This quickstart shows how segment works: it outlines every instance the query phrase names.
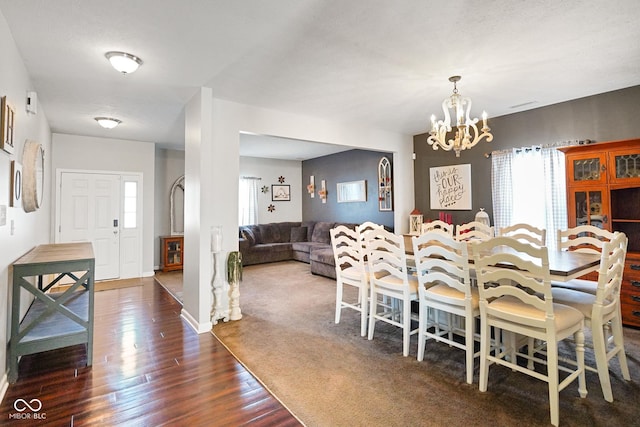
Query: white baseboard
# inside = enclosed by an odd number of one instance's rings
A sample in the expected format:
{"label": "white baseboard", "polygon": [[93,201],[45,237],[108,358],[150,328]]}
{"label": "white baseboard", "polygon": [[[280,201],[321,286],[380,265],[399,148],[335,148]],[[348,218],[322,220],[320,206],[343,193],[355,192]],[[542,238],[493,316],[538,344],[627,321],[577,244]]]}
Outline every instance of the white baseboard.
{"label": "white baseboard", "polygon": [[199,334],[206,333],[211,331],[213,325],[210,321],[205,323],[201,324],[183,308],[181,311],[181,316],[189,325],[195,332]]}

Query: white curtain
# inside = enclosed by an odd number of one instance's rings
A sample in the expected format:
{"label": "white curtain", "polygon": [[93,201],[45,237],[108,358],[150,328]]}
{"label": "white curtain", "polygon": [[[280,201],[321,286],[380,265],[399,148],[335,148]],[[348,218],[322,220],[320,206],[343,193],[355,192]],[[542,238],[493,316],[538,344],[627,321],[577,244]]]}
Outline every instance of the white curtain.
{"label": "white curtain", "polygon": [[249,225],[258,224],[258,195],[260,178],[248,177],[241,177],[239,181],[239,225]]}
{"label": "white curtain", "polygon": [[527,223],[547,231],[546,240],[548,248],[556,248],[556,229],[567,229],[566,187],[564,154],[554,146],[507,150],[492,153],[492,185],[494,224],[497,230],[508,225],[519,223]]}

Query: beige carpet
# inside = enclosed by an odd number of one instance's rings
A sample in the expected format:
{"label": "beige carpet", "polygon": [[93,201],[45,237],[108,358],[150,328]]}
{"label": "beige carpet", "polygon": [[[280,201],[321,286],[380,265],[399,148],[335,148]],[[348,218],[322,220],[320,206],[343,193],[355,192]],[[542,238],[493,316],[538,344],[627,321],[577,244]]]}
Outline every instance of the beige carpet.
{"label": "beige carpet", "polygon": [[[246,267],[240,289],[243,320],[215,325],[212,332],[297,416],[308,426],[549,426],[548,394],[546,383],[501,367],[491,367],[488,393],[479,393],[477,385],[478,364],[473,385],[464,383],[464,352],[435,342],[428,343],[424,362],[415,361],[417,337],[413,336],[409,358],[402,357],[400,329],[386,325],[377,325],[374,341],[359,337],[358,313],[345,309],[341,324],[334,325],[335,281],[310,274],[308,265],[293,261]],[[604,402],[596,373],[587,373],[589,394],[585,400],[579,398],[575,382],[560,394],[560,421],[562,426],[621,426],[640,425],[640,376],[639,371],[640,331],[625,328],[632,382],[623,381],[615,361],[612,376],[614,403]]]}

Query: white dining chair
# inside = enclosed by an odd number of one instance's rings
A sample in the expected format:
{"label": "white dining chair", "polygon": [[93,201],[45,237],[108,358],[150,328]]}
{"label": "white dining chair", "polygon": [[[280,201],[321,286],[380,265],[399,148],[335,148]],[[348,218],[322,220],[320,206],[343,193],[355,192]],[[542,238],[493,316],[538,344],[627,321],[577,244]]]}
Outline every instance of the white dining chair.
{"label": "white dining chair", "polygon": [[[343,225],[341,225],[330,230],[331,241],[334,256],[336,276],[336,297],[335,320],[336,324],[340,323],[342,309],[347,308],[360,312],[361,318],[361,336],[366,336],[367,321],[368,313],[368,277],[363,256],[364,250],[360,236],[356,230],[353,230]],[[352,286],[358,289],[358,296],[356,301],[344,298],[344,285]]]}
{"label": "white dining chair", "polygon": [[516,223],[499,229],[499,235],[502,236],[512,237],[524,242],[525,242],[539,246],[546,246],[546,229],[539,228],[526,223]]}
{"label": "white dining chair", "polygon": [[[412,242],[418,279],[419,309],[419,323],[417,360],[422,361],[424,357],[426,341],[431,339],[464,350],[466,354],[466,383],[473,383],[474,358],[480,353],[475,353],[475,328],[476,320],[480,315],[478,290],[470,284],[468,246],[465,241],[457,241],[451,236],[435,230],[412,238]],[[437,315],[441,312],[449,314],[447,328],[441,330]],[[456,315],[463,319],[463,328],[459,330],[450,315]],[[434,322],[429,321],[429,309],[436,311],[433,315]],[[460,343],[453,335],[464,337]]]}
{"label": "white dining chair", "polygon": [[[617,233],[610,242],[606,242],[602,249],[602,258],[598,274],[597,289],[595,295],[589,293],[563,288],[552,288],[554,302],[571,306],[581,311],[585,318],[585,324],[591,331],[592,341],[596,364],[596,368],[587,365],[585,368],[598,373],[604,398],[609,402],[613,402],[613,397],[609,372],[609,361],[617,356],[620,368],[624,379],[630,381],[630,375],[624,345],[620,300],[620,293],[628,240],[624,233]],[[608,336],[609,330],[612,335],[610,340]]]}
{"label": "white dining chair", "polygon": [[[366,252],[370,283],[370,307],[368,331],[368,339],[373,340],[376,321],[382,321],[401,328],[403,332],[403,356],[409,356],[410,335],[417,333],[417,329],[411,329],[412,323],[411,302],[418,300],[418,282],[416,277],[408,272],[404,238],[382,229],[370,231],[365,234]],[[378,297],[387,297],[402,306],[398,317],[394,311]]]}
{"label": "white dining chair", "polygon": [[[556,238],[557,240],[557,246],[559,250],[568,250],[577,252],[599,254],[601,253],[605,243],[613,239],[616,232],[611,232],[592,225],[582,225],[573,228],[569,228],[565,230],[557,230]],[[576,278],[568,281],[559,282],[553,281],[551,286],[570,289],[589,293],[595,295],[597,290],[597,280],[592,280],[580,278]]]}
{"label": "white dining chair", "polygon": [[455,235],[454,234],[454,225],[448,223],[440,220],[435,220],[428,222],[424,222],[421,227],[421,234],[429,232],[434,230],[443,232],[451,236]]}
{"label": "white dining chair", "polygon": [[[584,317],[580,310],[553,302],[547,248],[533,246],[509,237],[498,237],[473,244],[474,264],[478,281],[481,319],[480,372],[480,392],[487,392],[489,365],[498,364],[547,382],[548,388],[551,423],[556,427],[559,423],[559,392],[577,378],[580,397],[586,397],[584,361]],[[490,327],[495,327],[512,336],[519,335],[527,337],[530,348],[534,340],[547,344],[544,353],[536,353],[535,361],[547,365],[546,373],[537,372],[530,363],[525,366],[517,363],[517,357],[531,359],[532,355],[507,346],[494,354],[490,354]],[[573,337],[575,344],[575,364],[560,363],[558,352],[558,342]],[[565,371],[568,375],[560,382],[559,370]]]}
{"label": "white dining chair", "polygon": [[457,225],[456,230],[456,240],[463,241],[469,241],[486,240],[494,237],[494,226],[489,226],[482,222],[476,221],[472,221],[467,223]]}

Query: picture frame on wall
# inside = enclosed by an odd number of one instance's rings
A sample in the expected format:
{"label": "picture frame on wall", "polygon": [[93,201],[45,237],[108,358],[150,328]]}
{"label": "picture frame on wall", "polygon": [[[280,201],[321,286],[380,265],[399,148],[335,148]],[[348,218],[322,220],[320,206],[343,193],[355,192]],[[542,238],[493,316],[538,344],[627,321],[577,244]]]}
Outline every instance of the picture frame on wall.
{"label": "picture frame on wall", "polygon": [[0,148],[11,155],[14,151],[14,138],[15,116],[15,110],[8,102],[6,96],[2,96],[0,103],[1,112],[0,117]]}
{"label": "picture frame on wall", "polygon": [[290,185],[271,185],[272,201],[290,201]]}
{"label": "picture frame on wall", "polygon": [[22,168],[21,164],[14,160],[11,163],[11,168],[10,207],[21,207],[22,185]]}
{"label": "picture frame on wall", "polygon": [[430,209],[435,210],[470,210],[472,206],[471,170],[471,164],[460,164],[454,165],[430,168]]}

